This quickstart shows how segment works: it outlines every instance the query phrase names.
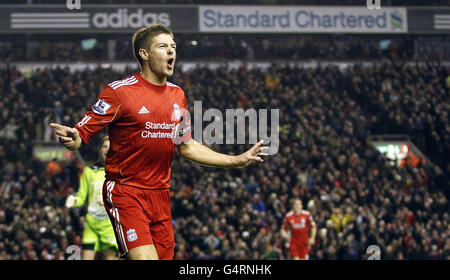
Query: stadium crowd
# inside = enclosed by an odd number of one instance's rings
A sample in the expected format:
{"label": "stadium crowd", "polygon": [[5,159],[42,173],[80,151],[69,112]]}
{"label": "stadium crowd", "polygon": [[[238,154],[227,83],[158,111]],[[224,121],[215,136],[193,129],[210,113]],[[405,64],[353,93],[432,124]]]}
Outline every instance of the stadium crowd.
{"label": "stadium crowd", "polygon": [[[285,259],[290,256],[280,235],[280,227],[294,197],[300,197],[318,225],[316,242],[310,253],[311,259],[363,259],[368,245],[380,245],[382,259],[450,259],[450,223],[448,197],[449,165],[449,75],[448,68],[436,65],[399,65],[386,60],[376,66],[364,67],[357,65],[340,70],[336,67],[300,68],[275,64],[267,69],[248,69],[245,65],[238,69],[219,68],[214,70],[199,67],[182,73],[179,69],[171,80],[185,90],[191,114],[194,100],[202,100],[204,109],[217,108],[222,111],[228,108],[280,109],[280,150],[263,163],[241,170],[221,170],[195,165],[176,156],[173,163],[171,188],[173,221],[176,241],[175,259]],[[67,162],[42,162],[32,155],[33,141],[46,139],[55,141],[47,125],[53,119],[68,125],[75,124],[107,83],[133,73],[137,69],[127,69],[122,74],[109,69],[85,70],[70,74],[69,69],[43,69],[26,77],[12,66],[0,71],[0,179],[0,259],[63,259],[67,257],[66,249],[70,244],[80,245],[85,209],[65,209],[64,199],[76,189],[80,166],[75,157]],[[431,161],[402,167],[393,166],[388,159],[373,148],[368,139],[374,133],[407,133]],[[79,151],[87,161],[95,161],[97,137]],[[236,154],[244,151],[249,145],[212,145],[216,151]]]}

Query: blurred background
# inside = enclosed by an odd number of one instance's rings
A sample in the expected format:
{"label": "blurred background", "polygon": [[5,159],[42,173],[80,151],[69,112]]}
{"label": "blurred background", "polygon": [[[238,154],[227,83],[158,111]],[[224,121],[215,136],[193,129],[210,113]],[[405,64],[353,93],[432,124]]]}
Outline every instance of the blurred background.
{"label": "blurred background", "polygon": [[[81,1],[81,9],[68,10],[64,0],[2,0],[0,7],[0,259],[67,259],[66,248],[71,244],[80,245],[87,209],[67,209],[64,205],[66,197],[77,190],[82,169],[96,160],[98,143],[104,131],[76,153],[64,150],[58,143],[48,123],[53,121],[72,126],[79,121],[106,85],[138,71],[131,47],[131,36],[139,27],[155,22],[172,27],[177,45],[177,63],[175,75],[169,79],[184,89],[192,115],[194,99],[203,101],[203,110],[216,107],[224,113],[227,108],[280,109],[280,151],[261,164],[242,170],[222,170],[195,165],[175,156],[172,166],[172,212],[176,243],[175,259],[290,259],[289,252],[280,234],[283,218],[291,208],[291,198],[300,197],[306,210],[310,211],[318,227],[316,242],[310,251],[310,259],[364,259],[367,246],[379,245],[382,259],[450,259],[449,165],[450,13],[450,1],[407,1],[381,0],[381,9],[368,10],[365,0],[304,0],[222,1],[227,6],[217,6],[217,1],[178,0],[174,1],[130,1]],[[215,151],[237,154],[248,149],[248,145],[211,145]]]}

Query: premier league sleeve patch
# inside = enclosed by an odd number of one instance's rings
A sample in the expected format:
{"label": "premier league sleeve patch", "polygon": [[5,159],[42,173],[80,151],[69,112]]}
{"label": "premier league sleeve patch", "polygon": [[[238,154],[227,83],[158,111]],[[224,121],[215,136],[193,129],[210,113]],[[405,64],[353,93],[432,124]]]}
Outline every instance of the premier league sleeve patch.
{"label": "premier league sleeve patch", "polygon": [[111,106],[111,105],[106,102],[102,99],[98,99],[98,101],[92,106],[92,110],[96,113],[101,115],[105,115],[108,110]]}

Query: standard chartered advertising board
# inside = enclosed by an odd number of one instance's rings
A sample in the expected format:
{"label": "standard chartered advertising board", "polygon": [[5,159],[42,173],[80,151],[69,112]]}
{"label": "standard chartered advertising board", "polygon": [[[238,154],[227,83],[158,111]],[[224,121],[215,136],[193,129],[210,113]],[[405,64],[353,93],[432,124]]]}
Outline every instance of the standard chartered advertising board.
{"label": "standard chartered advertising board", "polygon": [[333,32],[352,33],[404,33],[408,32],[407,17],[407,8],[385,8],[378,10],[370,10],[365,7],[337,7],[325,6],[321,7],[295,6],[244,6],[237,8],[230,6],[200,6],[199,11],[199,27],[201,32],[229,32],[262,33],[266,32],[307,33],[312,32],[316,33],[320,32],[327,33]]}
{"label": "standard chartered advertising board", "polygon": [[450,8],[428,8],[384,7],[370,10],[365,5],[348,7],[334,6],[235,6],[213,5],[91,5],[82,3],[80,10],[68,10],[65,4],[57,5],[2,5],[0,12],[0,33],[130,33],[143,26],[147,26],[154,23],[159,23],[169,27],[176,33],[329,33],[448,33],[450,29],[447,23],[450,16]]}

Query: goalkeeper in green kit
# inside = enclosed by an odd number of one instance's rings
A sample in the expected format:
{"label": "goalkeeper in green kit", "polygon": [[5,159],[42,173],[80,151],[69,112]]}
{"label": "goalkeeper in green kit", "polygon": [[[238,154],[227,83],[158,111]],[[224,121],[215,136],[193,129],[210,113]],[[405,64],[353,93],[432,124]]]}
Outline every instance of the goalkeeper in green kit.
{"label": "goalkeeper in green kit", "polygon": [[66,200],[66,207],[70,208],[75,207],[82,207],[88,198],[88,212],[86,216],[86,223],[82,240],[82,260],[94,260],[97,252],[103,252],[103,258],[108,260],[117,259],[116,254],[118,249],[113,228],[103,203],[102,193],[103,185],[105,178],[105,170],[104,166],[106,155],[109,149],[110,142],[108,136],[104,136],[101,141],[99,151],[99,161],[92,166],[84,168],[80,181],[80,187],[76,195],[70,195]]}

